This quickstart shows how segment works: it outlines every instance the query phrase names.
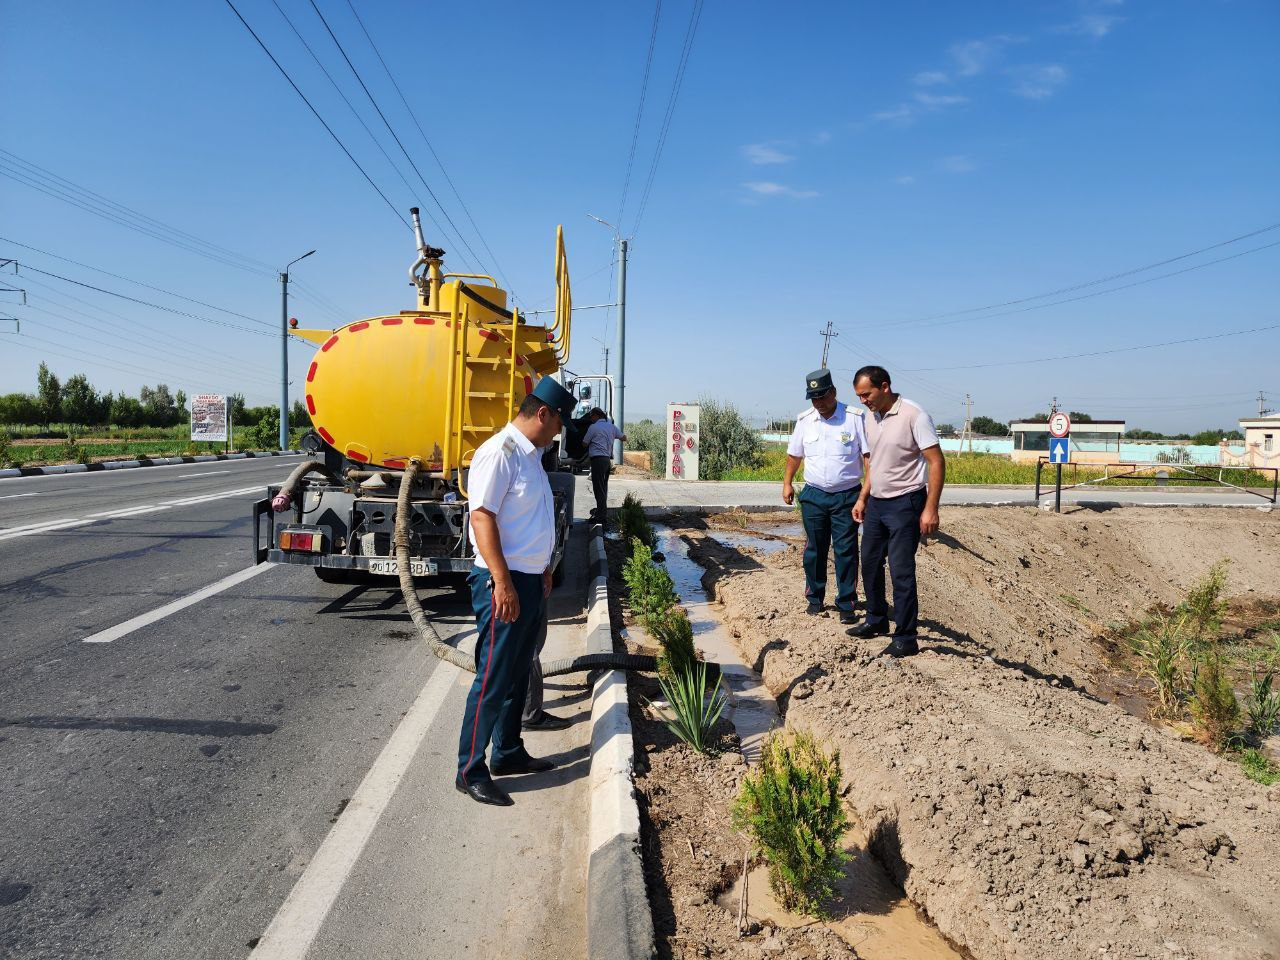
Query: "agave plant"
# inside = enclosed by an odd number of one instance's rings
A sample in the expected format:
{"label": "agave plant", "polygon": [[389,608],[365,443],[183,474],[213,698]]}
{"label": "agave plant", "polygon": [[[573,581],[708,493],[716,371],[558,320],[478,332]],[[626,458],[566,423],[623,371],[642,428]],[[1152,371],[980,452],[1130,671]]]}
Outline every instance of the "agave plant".
{"label": "agave plant", "polygon": [[671,677],[659,675],[659,684],[672,712],[672,716],[662,716],[663,722],[673,734],[701,753],[708,753],[707,736],[720,717],[728,700],[718,684],[709,696],[705,693],[707,665],[700,661],[695,668],[674,672]]}

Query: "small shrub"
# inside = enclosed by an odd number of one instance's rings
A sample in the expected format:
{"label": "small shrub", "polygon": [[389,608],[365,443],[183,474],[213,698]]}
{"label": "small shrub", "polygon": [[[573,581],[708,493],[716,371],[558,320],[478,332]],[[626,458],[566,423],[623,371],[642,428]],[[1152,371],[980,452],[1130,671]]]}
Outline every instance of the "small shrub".
{"label": "small shrub", "polygon": [[638,422],[627,424],[625,430],[627,437],[626,448],[650,452],[650,469],[652,474],[659,476],[665,475],[667,450],[665,425],[647,419]]}
{"label": "small shrub", "polygon": [[632,494],[627,493],[618,513],[619,534],[629,542],[635,538],[651,549],[655,540],[652,528],[644,512],[641,501]]}
{"label": "small shrub", "polygon": [[719,718],[728,700],[718,684],[710,695],[706,695],[707,664],[698,662],[694,667],[676,672],[670,677],[659,674],[659,684],[672,712],[672,717],[662,717],[664,723],[671,732],[700,753],[708,753],[707,736]]}
{"label": "small shrub", "polygon": [[1210,650],[1197,664],[1193,677],[1191,703],[1192,716],[1209,746],[1216,752],[1221,753],[1230,746],[1240,722],[1240,709],[1220,656],[1216,650]]}
{"label": "small shrub", "polygon": [[11,440],[10,435],[6,432],[0,431],[0,469],[6,469],[17,466],[17,461],[13,458]]}
{"label": "small shrub", "polygon": [[1191,650],[1192,640],[1186,629],[1186,616],[1175,619],[1161,615],[1141,627],[1131,640],[1132,649],[1139,659],[1139,673],[1152,681],[1156,689],[1157,703],[1152,713],[1156,716],[1170,719],[1179,715],[1181,708],[1179,693],[1185,661]]}
{"label": "small shrub", "polygon": [[1265,738],[1275,728],[1280,717],[1280,690],[1276,689],[1274,684],[1275,676],[1274,671],[1269,670],[1260,676],[1255,674],[1252,682],[1248,701],[1246,705],[1249,716],[1249,732],[1259,738]]}
{"label": "small shrub", "polygon": [[705,480],[723,480],[728,472],[737,469],[754,469],[763,463],[763,443],[757,431],[748,424],[734,404],[703,395],[700,399],[699,477]]}
{"label": "small shrub", "polygon": [[759,767],[745,777],[733,811],[735,826],[748,830],[767,858],[771,888],[785,908],[823,916],[846,858],[840,842],[849,825],[841,799],[839,753],[826,754],[808,734],[779,732],[765,743]]}
{"label": "small shrub", "polygon": [[1228,560],[1224,559],[1213,564],[1205,578],[1193,586],[1178,609],[1188,617],[1188,625],[1196,638],[1205,639],[1216,637],[1226,608],[1226,602],[1222,597],[1226,584]]}
{"label": "small shrub", "polygon": [[685,611],[678,606],[674,606],[659,615],[651,618],[646,626],[660,645],[659,668],[659,677],[677,677],[692,671],[699,662],[693,638],[692,626]]}
{"label": "small shrub", "polygon": [[629,590],[631,610],[648,627],[653,620],[663,614],[678,602],[672,579],[664,567],[653,562],[651,549],[637,538],[632,540],[632,556],[623,566],[623,578]]}
{"label": "small shrub", "polygon": [[1266,786],[1270,786],[1280,782],[1280,769],[1265,756],[1259,749],[1246,749],[1239,755],[1239,762],[1245,775],[1256,782]]}

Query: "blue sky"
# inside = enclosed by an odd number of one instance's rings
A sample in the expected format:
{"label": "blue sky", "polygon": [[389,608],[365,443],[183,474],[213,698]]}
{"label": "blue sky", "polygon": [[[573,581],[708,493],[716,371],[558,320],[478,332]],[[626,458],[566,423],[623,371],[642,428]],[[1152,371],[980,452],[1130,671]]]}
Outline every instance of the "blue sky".
{"label": "blue sky", "polygon": [[[1280,228],[1129,278],[999,310],[957,312],[1058,290],[1185,254],[1280,222],[1280,64],[1280,7],[1266,0],[1016,3],[705,3],[643,220],[635,221],[690,18],[692,0],[664,0],[623,228],[633,235],[628,316],[628,418],[707,393],[735,400],[751,416],[790,416],[803,406],[801,378],[821,359],[820,330],[830,318],[839,332],[829,360],[843,386],[856,366],[879,361],[940,421],[959,422],[966,391],[977,413],[1007,419],[1045,409],[1056,394],[1067,407],[1156,429],[1232,426],[1261,387],[1280,405],[1280,329],[1156,349],[1042,363],[1003,364],[1280,324],[1280,247]],[[315,327],[410,307],[411,237],[272,66],[223,0],[10,5],[0,43],[0,147],[71,182],[257,262],[256,273],[198,257],[0,177],[0,236],[213,304],[258,322],[200,307],[0,241],[0,257],[266,334],[280,314],[275,268],[315,247],[293,275],[306,286],[290,312]],[[554,225],[565,224],[577,304],[611,301],[611,234],[586,214],[616,222],[653,16],[651,4],[477,3],[449,8],[388,1],[357,5],[494,257],[489,256],[342,0],[316,0],[431,187],[481,258],[501,269],[527,308],[551,302]],[[265,403],[277,397],[278,340],[109,298],[27,271],[21,337],[0,333],[0,391],[31,389],[42,356],[63,376],[82,370],[107,389],[163,380],[191,391],[224,387]],[[344,64],[307,0],[278,0],[416,190],[405,186],[268,0],[235,0],[244,15],[396,207],[436,211]],[[572,368],[600,368],[598,338],[613,339],[607,310],[577,315]],[[1189,272],[1070,303],[1046,305],[1190,267]],[[456,270],[471,258],[428,226]]]}

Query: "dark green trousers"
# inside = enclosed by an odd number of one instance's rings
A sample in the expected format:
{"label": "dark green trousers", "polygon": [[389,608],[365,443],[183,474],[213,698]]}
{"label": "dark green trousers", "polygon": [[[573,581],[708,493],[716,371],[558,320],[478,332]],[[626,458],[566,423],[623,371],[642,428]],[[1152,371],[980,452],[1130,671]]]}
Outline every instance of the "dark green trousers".
{"label": "dark green trousers", "polygon": [[806,537],[803,564],[806,580],[806,596],[810,603],[824,603],[827,591],[828,552],[833,548],[837,590],[835,604],[840,611],[853,611],[856,603],[858,575],[858,524],[852,519],[852,509],[861,491],[860,485],[839,493],[829,493],[806,484],[798,496]]}

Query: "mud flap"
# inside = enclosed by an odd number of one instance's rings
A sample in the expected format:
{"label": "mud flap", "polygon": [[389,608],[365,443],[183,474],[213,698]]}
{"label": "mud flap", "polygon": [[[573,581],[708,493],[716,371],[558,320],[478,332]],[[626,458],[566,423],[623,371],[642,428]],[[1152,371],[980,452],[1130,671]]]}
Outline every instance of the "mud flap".
{"label": "mud flap", "polygon": [[[253,531],[253,565],[257,565],[266,561],[270,546],[274,544],[274,513],[271,508],[271,499],[268,497],[253,503],[252,519]],[[268,519],[266,545],[263,545],[261,535],[261,517],[265,514]]]}

